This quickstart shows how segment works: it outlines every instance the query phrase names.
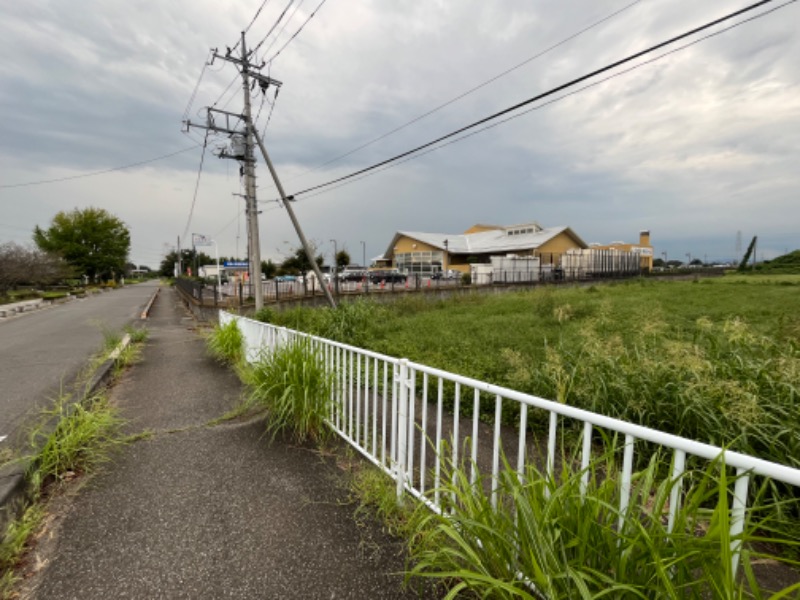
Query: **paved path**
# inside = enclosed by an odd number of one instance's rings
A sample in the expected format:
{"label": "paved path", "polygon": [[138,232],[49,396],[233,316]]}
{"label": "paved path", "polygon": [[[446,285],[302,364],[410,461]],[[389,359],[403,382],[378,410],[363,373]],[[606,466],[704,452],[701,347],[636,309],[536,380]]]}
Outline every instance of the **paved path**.
{"label": "paved path", "polygon": [[215,364],[204,354],[203,342],[192,329],[194,323],[169,289],[157,299],[149,326],[151,334],[141,363],[132,368],[111,394],[130,422],[129,431],[154,430],[155,436],[129,444],[103,472],[93,477],[48,529],[32,562],[47,565],[32,579],[25,596],[37,599],[204,598],[331,599],[413,598],[417,596],[401,587],[404,564],[400,544],[386,538],[374,524],[354,522],[354,505],[348,504],[337,467],[313,450],[275,441],[270,444],[264,434],[264,422],[243,422],[209,426],[208,421],[230,409],[240,397],[241,386],[231,371]]}
{"label": "paved path", "polygon": [[0,439],[9,435],[8,443],[14,440],[15,436],[24,434],[26,420],[59,394],[61,386],[69,387],[90,356],[102,348],[105,332],[119,334],[123,327],[138,318],[144,305],[155,290],[159,282],[151,281],[110,291],[6,319],[0,319]]}

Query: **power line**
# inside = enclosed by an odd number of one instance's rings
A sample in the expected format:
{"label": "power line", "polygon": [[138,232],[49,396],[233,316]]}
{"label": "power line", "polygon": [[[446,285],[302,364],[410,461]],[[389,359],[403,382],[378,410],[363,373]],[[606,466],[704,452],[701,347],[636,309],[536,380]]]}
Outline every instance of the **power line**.
{"label": "power line", "polygon": [[248,56],[256,53],[266,40],[272,33],[278,25],[282,20],[288,10],[294,2],[294,0],[289,0],[288,4],[281,13],[267,33],[262,39],[254,48],[250,50]]}
{"label": "power line", "polygon": [[[349,156],[394,134],[454,103],[535,60],[611,19],[642,1],[643,0],[634,0],[634,1],[545,49],[515,65],[424,113],[401,125],[345,153],[335,157],[295,176],[300,177],[308,173],[313,172]],[[265,62],[271,63],[283,49],[286,45]],[[326,0],[322,1],[315,11],[319,9]]]}
{"label": "power line", "polygon": [[198,193],[201,174],[204,162],[205,152],[207,147],[208,135],[208,130],[206,130],[201,158],[199,165],[193,198],[185,229],[183,233],[183,239],[186,240],[189,231]]}
{"label": "power line", "polygon": [[272,41],[269,45],[264,51],[265,56],[274,45],[286,29],[288,25],[302,6],[305,0],[301,0],[295,7],[292,13],[286,20],[280,30],[275,36]]}
{"label": "power line", "polygon": [[52,179],[35,181],[15,184],[8,184],[0,185],[0,189],[15,188],[33,186],[60,182],[83,178],[91,177],[105,174],[147,164],[168,158],[197,148],[200,144],[164,155],[138,162],[99,171]]}
{"label": "power line", "polygon": [[[760,0],[760,1],[679,35],[631,55],[545,92],[511,106],[414,148],[349,174],[295,193],[294,197],[353,178],[416,153],[473,128],[498,118],[577,84],[654,51],[735,17],[767,4],[774,0]],[[785,6],[797,0],[791,0],[782,6]]]}
{"label": "power line", "polygon": [[765,12],[736,23],[719,31],[707,35],[631,67],[608,76],[538,105],[494,123],[489,124],[477,130],[451,140],[443,144],[433,147],[400,160],[330,188],[320,190],[306,197],[306,200],[350,184],[406,163],[448,146],[465,140],[485,131],[526,115],[534,111],[539,110],[572,96],[645,66],[711,38],[719,35],[746,23],[765,16],[798,0],[790,0],[785,3]]}
{"label": "power line", "polygon": [[[254,23],[269,0],[264,0],[258,9],[248,25],[244,31],[246,33],[248,32]],[[240,36],[237,41],[233,47],[229,49],[229,54],[234,52],[238,47],[241,42]]]}
{"label": "power line", "polygon": [[[321,0],[320,4],[319,4],[300,27],[284,44],[276,53],[269,58],[266,62],[270,63],[275,60],[280,53],[294,40],[308,23],[315,15],[320,8],[325,4],[326,0]],[[272,46],[277,40],[277,36],[272,44],[265,51],[266,54]]]}

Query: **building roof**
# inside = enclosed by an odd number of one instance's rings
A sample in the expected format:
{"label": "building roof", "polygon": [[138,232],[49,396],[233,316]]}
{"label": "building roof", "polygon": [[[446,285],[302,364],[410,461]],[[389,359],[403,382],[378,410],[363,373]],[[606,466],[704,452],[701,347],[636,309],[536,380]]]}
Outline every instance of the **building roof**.
{"label": "building roof", "polygon": [[573,238],[579,247],[586,248],[587,244],[568,227],[564,226],[539,229],[528,226],[512,226],[469,234],[462,234],[432,233],[400,231],[395,234],[387,250],[384,254],[388,257],[394,255],[394,247],[400,237],[412,238],[440,250],[445,250],[445,240],[449,254],[488,254],[511,253],[517,251],[535,250],[558,235],[565,232]]}

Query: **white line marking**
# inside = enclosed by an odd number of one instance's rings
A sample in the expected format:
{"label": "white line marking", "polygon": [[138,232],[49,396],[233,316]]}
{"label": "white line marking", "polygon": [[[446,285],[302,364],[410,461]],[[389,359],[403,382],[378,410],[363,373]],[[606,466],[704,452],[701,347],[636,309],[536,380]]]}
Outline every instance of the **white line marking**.
{"label": "white line marking", "polygon": [[2,435],[4,436],[0,436],[0,442],[4,441],[7,437],[7,435]]}

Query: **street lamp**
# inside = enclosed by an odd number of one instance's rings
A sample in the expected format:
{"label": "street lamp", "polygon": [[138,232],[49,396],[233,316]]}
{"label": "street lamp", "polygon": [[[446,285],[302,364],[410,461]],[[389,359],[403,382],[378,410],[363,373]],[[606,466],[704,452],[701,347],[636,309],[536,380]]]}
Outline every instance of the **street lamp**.
{"label": "street lamp", "polygon": [[360,242],[362,246],[362,263],[364,268],[367,269],[366,260],[365,255],[366,257],[365,246],[365,241],[360,241]]}
{"label": "street lamp", "polygon": [[692,258],[690,253],[686,253],[686,256],[688,260],[687,265],[691,265]]}
{"label": "street lamp", "polygon": [[449,240],[445,239],[443,243],[445,248],[445,251],[443,259],[443,269],[442,277],[446,277],[448,268],[449,250]]}

